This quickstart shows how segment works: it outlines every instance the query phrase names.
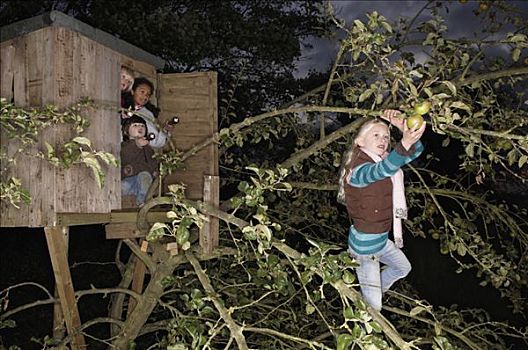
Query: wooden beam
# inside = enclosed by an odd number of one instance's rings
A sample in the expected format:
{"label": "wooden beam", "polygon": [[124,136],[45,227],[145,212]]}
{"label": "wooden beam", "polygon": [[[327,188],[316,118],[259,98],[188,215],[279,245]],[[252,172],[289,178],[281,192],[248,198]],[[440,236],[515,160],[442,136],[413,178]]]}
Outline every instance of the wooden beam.
{"label": "wooden beam", "polygon": [[[112,211],[110,218],[110,223],[116,223],[133,222],[133,223],[137,222],[138,211],[128,212],[120,212]],[[151,223],[158,222],[171,222],[172,220],[167,218],[166,213],[169,209],[161,211],[149,211],[147,214],[147,221]]]}
{"label": "wooden beam", "polygon": [[[137,222],[138,209],[131,211],[113,211],[110,213],[57,213],[56,226],[72,226],[96,224],[119,223],[133,223]],[[166,217],[166,211],[150,211],[147,215],[147,221],[152,223],[155,222],[170,222],[171,220]]]}
{"label": "wooden beam", "polygon": [[[135,259],[135,263],[132,283],[131,290],[141,294],[143,293],[143,287],[145,278],[146,268],[145,264],[137,257]],[[127,316],[130,316],[133,310],[137,304],[136,300],[132,297],[130,297],[128,307]],[[148,248],[148,243],[146,240],[142,240],[140,250],[146,253]]]}
{"label": "wooden beam", "polygon": [[[64,316],[60,302],[55,302],[53,310],[53,339],[60,339],[64,338],[65,332]],[[69,237],[69,227],[62,227],[62,231],[65,247],[66,256],[68,255]],[[55,286],[54,293],[54,297],[59,301],[59,296],[57,286]]]}
{"label": "wooden beam", "polygon": [[130,239],[139,238],[145,236],[137,228],[136,222],[132,223],[123,223],[109,224],[105,225],[105,229],[106,239]]}
{"label": "wooden beam", "polygon": [[111,217],[110,213],[56,213],[56,222],[57,226],[77,226],[82,225],[101,224],[109,222]]}
{"label": "wooden beam", "polygon": [[[216,217],[208,216],[208,222],[205,223],[200,233],[200,246],[204,254],[208,254],[212,253],[213,249],[219,245],[219,219]],[[219,176],[205,175],[204,178],[203,201],[215,208],[219,208]]]}
{"label": "wooden beam", "polygon": [[86,345],[84,337],[81,333],[77,333],[77,328],[81,327],[81,322],[74,293],[74,290],[69,267],[64,237],[62,227],[56,226],[45,227],[45,234],[51,261],[55,278],[56,286],[68,334],[72,336],[72,349],[85,349]]}

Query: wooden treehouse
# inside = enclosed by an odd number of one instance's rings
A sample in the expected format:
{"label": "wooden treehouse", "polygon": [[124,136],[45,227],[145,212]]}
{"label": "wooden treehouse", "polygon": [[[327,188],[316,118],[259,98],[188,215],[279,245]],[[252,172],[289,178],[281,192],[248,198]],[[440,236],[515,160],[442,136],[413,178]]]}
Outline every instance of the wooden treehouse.
{"label": "wooden treehouse", "polygon": [[[20,107],[54,104],[64,108],[87,96],[94,100],[97,108],[84,113],[91,124],[83,135],[90,139],[94,149],[110,152],[119,159],[121,130],[118,109],[120,105],[120,71],[123,66],[129,68],[138,76],[144,76],[155,84],[155,94],[151,99],[161,110],[159,119],[161,123],[177,114],[180,121],[171,134],[172,143],[183,152],[217,132],[217,75],[213,72],[174,74],[157,73],[165,64],[163,60],[139,48],[62,13],[53,11],[49,13],[11,24],[0,29],[0,74],[1,85],[0,96]],[[136,228],[137,209],[126,209],[121,193],[120,169],[110,166],[105,169],[106,179],[104,189],[99,189],[91,171],[86,167],[78,166],[65,170],[53,166],[42,160],[27,156],[18,157],[16,167],[1,172],[4,178],[13,177],[21,179],[23,187],[29,190],[32,199],[30,205],[21,205],[20,210],[2,202],[0,209],[0,227],[43,227],[52,263],[60,305],[56,305],[55,318],[62,312],[69,334],[81,324],[75,298],[67,256],[67,241],[68,227],[78,225],[105,224],[107,239],[137,238],[141,236]],[[219,198],[218,155],[217,145],[213,143],[186,160],[184,170],[179,170],[165,179],[164,188],[170,183],[185,183],[187,198],[203,201],[217,207]],[[218,243],[218,220],[212,216],[200,233],[200,243],[203,253],[208,254]],[[52,145],[59,145],[71,136],[64,127],[56,126],[43,131],[36,147],[41,149],[46,141]],[[19,147],[3,135],[0,145],[11,154]],[[164,213],[153,211],[146,216],[149,222],[166,220]],[[136,288],[141,289],[144,270],[138,262]],[[73,348],[84,347],[85,341],[82,335],[76,335]]]}

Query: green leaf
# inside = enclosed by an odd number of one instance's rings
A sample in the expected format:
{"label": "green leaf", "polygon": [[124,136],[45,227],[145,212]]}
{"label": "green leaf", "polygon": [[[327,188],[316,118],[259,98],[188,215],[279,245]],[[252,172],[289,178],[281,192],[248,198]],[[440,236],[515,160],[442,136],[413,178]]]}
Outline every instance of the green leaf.
{"label": "green leaf", "polygon": [[368,89],[362,93],[359,97],[358,101],[361,102],[365,101],[374,91],[372,89]]}
{"label": "green leaf", "polygon": [[147,241],[155,241],[160,238],[165,234],[165,229],[168,229],[167,225],[163,223],[157,222],[153,224],[154,225],[150,228],[149,232],[146,237]]}
{"label": "green leaf", "polygon": [[187,242],[189,238],[190,235],[189,230],[188,228],[181,224],[180,224],[177,229],[176,237],[176,241],[180,246]]}
{"label": "green leaf", "polygon": [[442,81],[443,84],[447,86],[453,95],[454,96],[458,95],[457,94],[457,89],[455,85],[452,82],[448,81]]}
{"label": "green leaf", "polygon": [[354,22],[355,26],[362,30],[366,29],[365,28],[364,24],[359,20],[358,19],[354,20]]}
{"label": "green leaf", "polygon": [[409,86],[411,93],[411,95],[414,97],[418,97],[418,92],[414,84],[410,83],[409,82]]}
{"label": "green leaf", "polygon": [[337,350],[349,350],[354,340],[353,336],[349,334],[340,334],[337,338]]}
{"label": "green leaf", "polygon": [[113,166],[118,166],[118,162],[115,156],[112,154],[108,152],[97,152],[97,156],[107,164],[109,164]]}
{"label": "green leaf", "polygon": [[450,107],[455,108],[466,110],[466,111],[471,112],[471,107],[462,102],[458,101],[455,101],[451,103]]}
{"label": "green leaf", "polygon": [[355,276],[354,274],[347,270],[345,270],[343,274],[343,281],[347,284],[351,284],[355,282]]}
{"label": "green leaf", "polygon": [[527,36],[524,34],[518,34],[514,35],[509,38],[508,38],[510,42],[520,42],[525,41],[527,40]]}
{"label": "green leaf", "polygon": [[44,141],[45,145],[47,149],[47,158],[49,158],[54,154],[54,150],[53,148],[48,142]]}
{"label": "green leaf", "polygon": [[465,245],[461,244],[458,244],[457,247],[457,253],[461,256],[465,256],[465,255],[467,251]]}
{"label": "green leaf", "polygon": [[516,47],[518,48],[515,48],[512,52],[512,59],[515,63],[516,62],[519,60],[521,52],[520,48]]}
{"label": "green leaf", "polygon": [[524,164],[528,161],[528,157],[527,155],[523,155],[519,158],[518,163],[518,167],[521,168],[522,168]]}
{"label": "green leaf", "polygon": [[384,28],[387,32],[392,33],[392,28],[390,24],[384,21],[381,22],[381,23]]}
{"label": "green leaf", "polygon": [[174,211],[170,210],[172,211],[168,211],[166,214],[167,218],[172,219],[177,218],[177,214]]}
{"label": "green leaf", "polygon": [[465,150],[466,154],[470,157],[473,157],[474,155],[474,144],[472,143],[468,143],[470,144],[466,145]]}
{"label": "green leaf", "polygon": [[96,158],[91,157],[87,157],[83,159],[82,158],[82,163],[91,168],[94,174],[95,179],[97,184],[99,188],[103,188],[105,175],[102,171],[99,163]]}
{"label": "green leaf", "polygon": [[356,316],[352,307],[349,306],[345,308],[343,312],[343,315],[346,320],[355,319],[356,317]]}
{"label": "green leaf", "polygon": [[72,141],[79,144],[89,146],[87,147],[91,147],[91,142],[88,138],[84,137],[76,137],[72,139]]}
{"label": "green leaf", "polygon": [[371,321],[369,324],[376,333],[381,333],[383,329],[382,328],[380,324],[375,321]]}

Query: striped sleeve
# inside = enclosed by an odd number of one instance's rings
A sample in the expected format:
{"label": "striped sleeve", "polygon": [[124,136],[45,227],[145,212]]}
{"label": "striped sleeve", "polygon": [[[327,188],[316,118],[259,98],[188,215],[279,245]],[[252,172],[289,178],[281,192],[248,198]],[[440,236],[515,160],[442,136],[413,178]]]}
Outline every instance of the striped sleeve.
{"label": "striped sleeve", "polygon": [[352,170],[348,180],[349,185],[360,188],[393,175],[404,165],[409,163],[418,157],[423,151],[423,146],[419,140],[415,145],[415,151],[410,155],[403,155],[398,152],[395,147],[386,158],[379,162],[366,162],[359,165]]}

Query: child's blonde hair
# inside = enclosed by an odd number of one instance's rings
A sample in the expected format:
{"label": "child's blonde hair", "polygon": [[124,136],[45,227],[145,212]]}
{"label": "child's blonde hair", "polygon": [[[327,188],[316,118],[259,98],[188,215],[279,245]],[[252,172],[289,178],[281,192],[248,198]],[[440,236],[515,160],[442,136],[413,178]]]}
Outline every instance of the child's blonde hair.
{"label": "child's blonde hair", "polygon": [[120,73],[120,78],[122,82],[123,78],[125,78],[128,82],[127,86],[121,91],[126,92],[130,92],[132,88],[134,80],[134,76],[133,72],[130,68],[123,66],[122,65]]}
{"label": "child's blonde hair", "polygon": [[338,188],[337,201],[342,204],[346,204],[345,195],[345,178],[347,175],[347,170],[349,166],[357,155],[358,144],[358,140],[363,137],[372,127],[378,124],[382,124],[388,127],[387,124],[380,119],[368,119],[360,126],[354,138],[351,146],[344,154],[342,158],[340,169],[338,173]]}

